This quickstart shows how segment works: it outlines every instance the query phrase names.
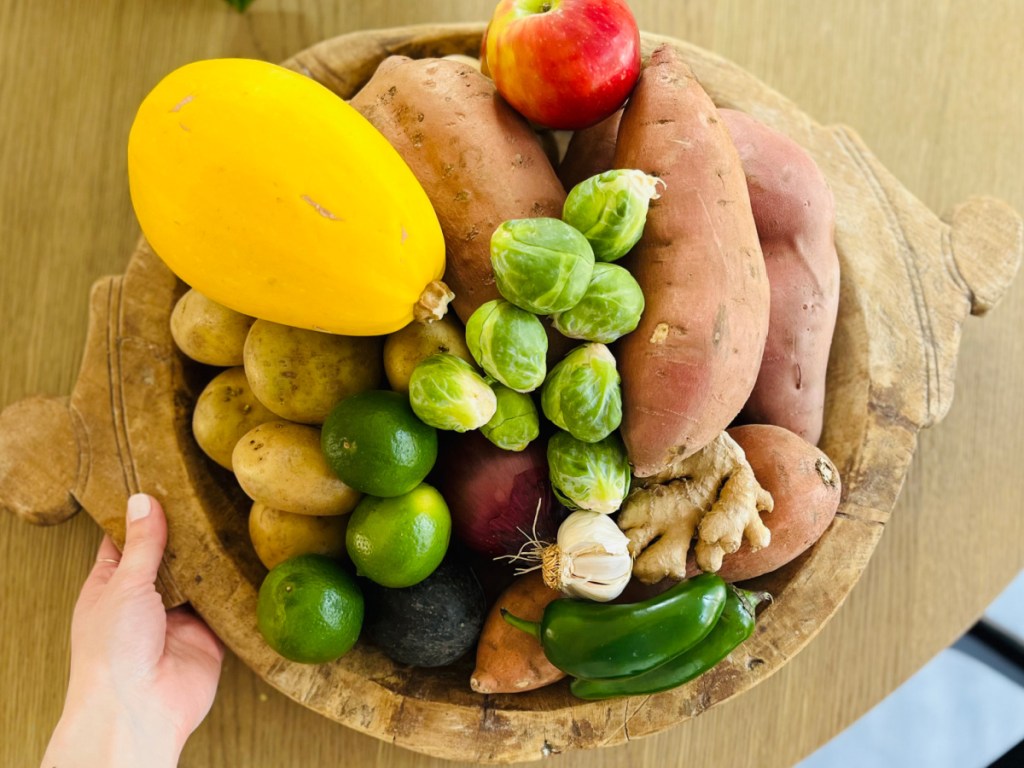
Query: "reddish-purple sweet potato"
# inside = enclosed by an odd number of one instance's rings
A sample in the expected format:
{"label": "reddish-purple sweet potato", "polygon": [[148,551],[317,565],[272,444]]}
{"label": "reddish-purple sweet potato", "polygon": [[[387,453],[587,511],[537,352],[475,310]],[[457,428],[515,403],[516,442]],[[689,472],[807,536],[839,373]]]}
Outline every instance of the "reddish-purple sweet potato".
{"label": "reddish-purple sweet potato", "polygon": [[[719,574],[726,581],[742,581],[774,571],[802,554],[821,537],[835,516],[841,498],[841,483],[838,471],[831,461],[821,450],[789,430],[773,425],[749,425],[730,429],[728,433],[742,448],[758,482],[773,497],[773,511],[761,515],[762,521],[771,532],[770,545],[758,550],[752,550],[746,540],[735,553],[725,555]],[[698,573],[692,554],[688,561],[687,575]]]}
{"label": "reddish-purple sweet potato", "polygon": [[758,379],[739,419],[745,423],[779,425],[816,444],[822,432],[826,372],[838,308],[840,269],[834,241],[834,200],[825,178],[810,155],[794,141],[741,112],[723,109],[719,110],[741,158],[771,290],[771,310],[768,335]]}

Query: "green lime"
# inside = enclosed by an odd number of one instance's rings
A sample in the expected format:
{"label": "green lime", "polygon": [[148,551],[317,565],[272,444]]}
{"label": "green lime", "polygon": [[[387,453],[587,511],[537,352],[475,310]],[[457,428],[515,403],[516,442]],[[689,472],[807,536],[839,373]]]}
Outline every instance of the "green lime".
{"label": "green lime", "polygon": [[422,482],[432,468],[437,457],[437,434],[434,428],[422,422],[414,413],[405,394],[383,390],[372,390],[358,393],[342,400],[332,410],[322,428],[322,449],[328,464],[344,483],[361,492],[380,497],[393,497],[409,492]]}
{"label": "green lime", "polygon": [[308,554],[292,558],[275,566],[265,578],[259,591],[257,613],[258,627],[265,640],[278,653],[289,660],[305,663],[323,663],[335,660],[352,648],[359,636],[364,616],[364,599],[356,580],[337,561],[322,555]]}
{"label": "green lime", "polygon": [[430,485],[423,483],[410,492],[393,498],[364,497],[351,514],[346,534],[346,548],[359,574],[385,587],[398,588],[411,586],[422,581],[436,569],[446,555],[451,533],[451,518],[448,507],[440,493]]}

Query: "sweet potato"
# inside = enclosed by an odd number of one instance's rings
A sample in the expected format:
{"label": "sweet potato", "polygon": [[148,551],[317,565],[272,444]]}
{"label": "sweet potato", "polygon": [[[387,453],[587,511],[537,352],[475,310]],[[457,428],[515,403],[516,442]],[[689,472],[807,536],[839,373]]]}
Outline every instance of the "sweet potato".
{"label": "sweet potato", "polygon": [[646,309],[637,330],[622,339],[617,349],[622,379],[624,410],[622,432],[636,476],[656,475],[710,442],[737,416],[755,384],[767,333],[769,316],[769,287],[740,159],[713,103],[674,49],[664,45],[654,51],[622,116],[613,166],[639,169],[665,181],[660,198],[652,201],[643,236],[622,263],[631,270],[645,293]]}
{"label": "sweet potato", "polygon": [[773,424],[786,428],[817,445],[822,431],[826,369],[838,309],[840,270],[834,239],[834,200],[826,180],[811,156],[799,144],[743,113],[722,108],[721,115],[740,155],[772,293],[768,336],[757,381],[739,419],[744,423]]}
{"label": "sweet potato", "polygon": [[477,645],[476,667],[470,681],[471,688],[478,693],[511,693],[532,690],[557,681],[566,676],[548,661],[540,644],[533,636],[513,627],[502,618],[501,609],[506,609],[516,616],[532,621],[540,621],[547,605],[562,595],[545,585],[540,571],[534,571],[518,578],[504,591],[492,607],[485,623]]}
{"label": "sweet potato", "polygon": [[[739,419],[742,423],[775,424],[790,429],[815,444],[820,440],[825,394],[825,375],[838,308],[840,269],[834,242],[834,201],[826,180],[812,158],[796,142],[739,111],[719,109],[743,164],[752,210],[766,266],[771,294],[771,310],[768,334],[758,378]],[[574,133],[558,173],[567,191],[584,179],[612,168],[621,110],[593,127]]]}
{"label": "sweet potato", "polygon": [[[804,552],[820,538],[834,518],[841,497],[841,481],[837,468],[822,451],[789,430],[773,425],[749,425],[731,428],[728,433],[742,448],[759,484],[772,495],[774,503],[773,511],[762,515],[762,521],[772,533],[769,546],[753,551],[745,541],[735,553],[725,555],[719,574],[726,581],[743,581],[778,569]],[[687,569],[687,575],[697,574],[698,570],[691,553]]]}
{"label": "sweet potato", "polygon": [[619,110],[593,126],[576,131],[571,136],[564,156],[558,168],[558,175],[566,192],[570,191],[575,185],[588,178],[611,169],[613,166],[617,134],[623,111]]}
{"label": "sweet potato", "polygon": [[444,234],[447,256],[444,279],[455,295],[452,305],[463,323],[484,301],[499,298],[490,262],[489,245],[491,235],[498,225],[508,219],[543,216],[560,217],[565,194],[539,139],[528,123],[498,96],[492,81],[471,66],[457,61],[393,56],[384,61],[371,79],[350,101],[391,143],[408,164],[430,198]]}

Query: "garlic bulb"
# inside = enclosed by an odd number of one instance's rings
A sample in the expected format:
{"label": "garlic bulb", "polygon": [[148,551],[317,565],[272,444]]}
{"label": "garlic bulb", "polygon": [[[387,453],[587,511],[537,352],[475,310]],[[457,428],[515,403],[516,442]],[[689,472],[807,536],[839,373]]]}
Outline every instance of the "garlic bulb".
{"label": "garlic bulb", "polygon": [[632,569],[632,557],[628,549],[628,539],[609,516],[597,512],[582,510],[571,513],[559,527],[556,544],[548,547],[542,552],[544,581],[549,586],[571,596],[602,602],[612,600],[622,592],[629,581]]}

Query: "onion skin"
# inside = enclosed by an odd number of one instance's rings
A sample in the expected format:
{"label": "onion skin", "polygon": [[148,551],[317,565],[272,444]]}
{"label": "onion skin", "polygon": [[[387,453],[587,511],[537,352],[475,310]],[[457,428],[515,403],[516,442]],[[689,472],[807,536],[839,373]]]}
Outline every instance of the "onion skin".
{"label": "onion skin", "polygon": [[449,433],[445,435],[434,471],[434,479],[450,510],[455,536],[469,549],[490,557],[515,554],[532,539],[554,542],[562,512],[553,496],[549,480],[544,439],[535,440],[522,451],[515,452],[500,449],[476,431],[461,434]]}

